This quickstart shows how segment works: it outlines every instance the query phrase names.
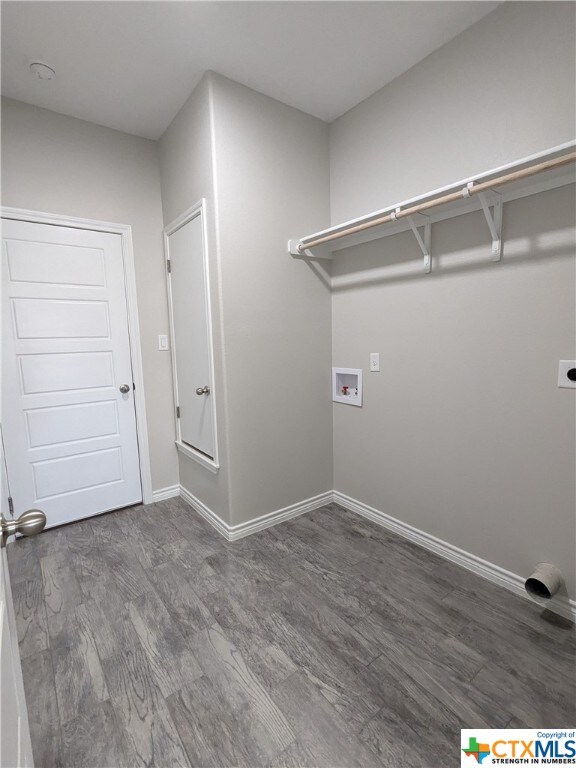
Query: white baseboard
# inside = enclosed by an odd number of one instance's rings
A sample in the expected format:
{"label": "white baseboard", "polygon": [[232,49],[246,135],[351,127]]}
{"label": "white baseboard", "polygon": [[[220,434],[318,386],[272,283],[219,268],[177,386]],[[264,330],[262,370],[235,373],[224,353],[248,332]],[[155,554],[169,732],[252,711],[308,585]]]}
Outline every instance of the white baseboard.
{"label": "white baseboard", "polygon": [[180,485],[180,495],[187,502],[230,542],[239,539],[313,510],[332,502],[333,498],[333,492],[329,491],[289,506],[236,525],[230,525],[224,521],[189,491]]}
{"label": "white baseboard", "polygon": [[277,510],[246,522],[229,527],[230,536],[229,540],[233,541],[290,519],[301,515],[326,505],[333,501],[333,491],[328,491],[284,508]]}
{"label": "white baseboard", "polygon": [[576,623],[576,600],[571,600],[567,597],[556,597],[549,601],[534,600],[527,595],[524,586],[524,578],[431,535],[335,490],[332,496],[333,502],[372,521],[470,571],[518,595],[569,619]]}
{"label": "white baseboard", "polygon": [[571,620],[576,623],[576,601],[562,596],[548,601],[531,599],[527,594],[524,587],[524,578],[380,511],[337,491],[329,491],[289,506],[236,525],[228,524],[183,486],[173,486],[154,492],[154,502],[180,495],[187,502],[223,536],[229,541],[234,541],[326,505],[333,502],[368,519],[466,569],[518,595]]}
{"label": "white baseboard", "polygon": [[153,491],[152,498],[152,503],[153,503],[169,499],[180,495],[180,485],[174,485],[167,487],[163,488]]}
{"label": "white baseboard", "polygon": [[203,517],[223,536],[229,541],[229,525],[218,516],[208,507],[183,486],[180,486],[180,496]]}

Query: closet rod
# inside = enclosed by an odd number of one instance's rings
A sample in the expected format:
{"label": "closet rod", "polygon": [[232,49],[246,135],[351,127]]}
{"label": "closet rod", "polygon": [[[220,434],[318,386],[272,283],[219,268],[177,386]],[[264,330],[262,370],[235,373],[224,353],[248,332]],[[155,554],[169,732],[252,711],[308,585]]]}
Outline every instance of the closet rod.
{"label": "closet rod", "polygon": [[384,215],[370,221],[350,226],[343,230],[318,237],[307,242],[300,242],[296,249],[301,253],[306,250],[374,227],[428,210],[434,207],[453,202],[490,189],[535,175],[542,172],[563,166],[576,161],[576,151],[517,171],[515,171],[478,184],[471,182],[461,190],[421,203]]}

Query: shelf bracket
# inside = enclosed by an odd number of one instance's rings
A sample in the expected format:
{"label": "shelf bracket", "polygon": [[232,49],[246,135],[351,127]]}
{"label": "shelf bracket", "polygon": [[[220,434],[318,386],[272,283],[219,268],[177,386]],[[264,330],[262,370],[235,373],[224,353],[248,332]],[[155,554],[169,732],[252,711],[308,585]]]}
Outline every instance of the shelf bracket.
{"label": "shelf bracket", "polygon": [[305,248],[300,249],[301,241],[299,240],[289,240],[288,245],[288,250],[291,255],[297,257],[305,257],[311,259],[331,259],[332,255],[330,249],[325,246],[317,248],[314,252]]}
{"label": "shelf bracket", "polygon": [[419,217],[419,221],[424,229],[424,237],[423,239],[419,231],[418,226],[414,221],[415,216],[408,216],[407,219],[411,229],[423,254],[423,269],[425,273],[430,273],[431,269],[431,255],[430,251],[431,245],[431,225],[430,218],[422,214],[414,214]]}
{"label": "shelf bracket", "polygon": [[[492,239],[492,261],[500,261],[502,253],[502,242],[501,238],[502,224],[502,199],[499,193],[492,191],[490,194],[490,199],[488,199],[485,192],[479,192],[478,195],[490,232]],[[490,206],[493,208],[491,213]]]}
{"label": "shelf bracket", "polygon": [[288,250],[291,255],[296,256],[311,255],[310,251],[306,254],[304,249],[300,250],[299,245],[300,247],[301,241],[299,240],[295,240],[293,239],[288,241]]}

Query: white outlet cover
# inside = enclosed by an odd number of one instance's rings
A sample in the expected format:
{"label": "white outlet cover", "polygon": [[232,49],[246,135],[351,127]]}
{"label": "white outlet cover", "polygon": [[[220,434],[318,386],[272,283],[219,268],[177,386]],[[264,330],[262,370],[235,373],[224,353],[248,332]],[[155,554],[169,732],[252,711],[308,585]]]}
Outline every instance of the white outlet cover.
{"label": "white outlet cover", "polygon": [[576,389],[576,382],[568,378],[568,372],[572,369],[576,369],[576,360],[559,360],[558,377],[558,387],[563,388],[572,388]]}
{"label": "white outlet cover", "polygon": [[370,353],[370,372],[380,372],[380,355],[378,352]]}

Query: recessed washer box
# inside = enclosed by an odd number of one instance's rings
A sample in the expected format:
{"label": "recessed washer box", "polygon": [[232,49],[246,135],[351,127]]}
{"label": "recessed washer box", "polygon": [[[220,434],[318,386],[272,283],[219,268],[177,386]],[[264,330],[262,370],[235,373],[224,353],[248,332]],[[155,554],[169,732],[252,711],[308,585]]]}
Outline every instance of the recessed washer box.
{"label": "recessed washer box", "polygon": [[349,405],[362,406],[362,369],[342,368],[332,367],[332,397],[333,401]]}
{"label": "recessed washer box", "polygon": [[563,388],[576,388],[576,360],[559,360],[558,379],[558,387]]}

